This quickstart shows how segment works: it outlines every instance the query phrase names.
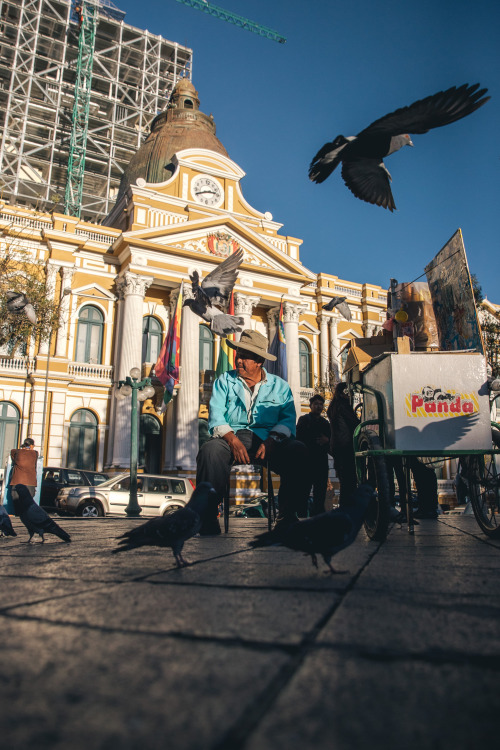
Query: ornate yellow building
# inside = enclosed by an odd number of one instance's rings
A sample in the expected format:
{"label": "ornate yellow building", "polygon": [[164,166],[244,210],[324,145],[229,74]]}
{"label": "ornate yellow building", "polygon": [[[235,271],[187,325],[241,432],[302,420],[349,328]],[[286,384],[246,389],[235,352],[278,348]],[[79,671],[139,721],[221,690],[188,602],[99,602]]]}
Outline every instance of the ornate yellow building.
{"label": "ornate yellow building", "polygon": [[[283,298],[289,379],[298,411],[308,411],[308,400],[314,389],[328,388],[332,377],[339,377],[340,351],[348,339],[375,333],[385,318],[386,290],[372,284],[356,284],[327,273],[314,274],[300,262],[301,239],[279,233],[283,225],[249,205],[242,192],[243,169],[230,159],[216,135],[213,119],[200,112],[197,92],[186,78],[177,84],[168,109],[153,121],[150,135],[131,162],[123,178],[115,207],[100,226],[67,215],[42,213],[0,202],[1,249],[15,241],[47,265],[47,292],[60,302],[60,325],[49,342],[31,343],[27,356],[0,354],[0,449],[3,456],[27,436],[33,437],[37,446],[42,445],[45,464],[113,471],[130,465],[130,399],[114,399],[115,384],[136,367],[149,376],[166,333],[181,281],[189,295],[189,275],[196,268],[202,277],[219,264],[235,244],[245,251],[235,291],[235,313],[244,317],[246,326],[260,330],[273,339],[280,302]],[[185,306],[182,317],[180,386],[164,414],[160,413],[162,390],[157,382],[155,397],[142,403],[140,418],[140,463],[149,471],[176,471],[193,474],[198,442],[198,411],[217,360],[219,345],[206,325]],[[347,297],[353,318],[349,323],[336,312],[324,312],[321,305],[339,293]]]}

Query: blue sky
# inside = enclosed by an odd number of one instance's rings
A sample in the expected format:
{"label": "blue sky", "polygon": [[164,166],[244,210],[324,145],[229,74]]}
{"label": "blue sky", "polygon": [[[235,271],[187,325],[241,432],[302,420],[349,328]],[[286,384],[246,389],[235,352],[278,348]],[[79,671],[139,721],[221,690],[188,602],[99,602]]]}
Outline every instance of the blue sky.
{"label": "blue sky", "polygon": [[[327,272],[349,280],[388,286],[391,276],[402,282],[415,279],[456,230],[461,227],[471,272],[477,275],[486,297],[500,304],[500,268],[498,238],[500,148],[497,143],[500,120],[500,6],[490,0],[423,0],[411,3],[401,0],[352,0],[343,3],[332,0],[217,0],[216,5],[272,28],[288,39],[283,46],[171,0],[115,0],[115,4],[127,13],[126,22],[193,48],[193,81],[199,93],[202,111],[214,114],[218,135],[231,157],[247,173],[241,184],[245,197],[258,211],[271,211],[275,220],[283,223],[282,233],[303,239],[301,261],[314,272]],[[317,186],[308,180],[308,164],[318,149],[338,134],[353,135],[384,114],[451,86],[477,82],[488,89],[492,99],[484,107],[461,121],[413,138],[415,148],[405,148],[385,161],[393,179],[392,188],[398,210],[393,213],[353,198],[337,171],[324,183]]]}

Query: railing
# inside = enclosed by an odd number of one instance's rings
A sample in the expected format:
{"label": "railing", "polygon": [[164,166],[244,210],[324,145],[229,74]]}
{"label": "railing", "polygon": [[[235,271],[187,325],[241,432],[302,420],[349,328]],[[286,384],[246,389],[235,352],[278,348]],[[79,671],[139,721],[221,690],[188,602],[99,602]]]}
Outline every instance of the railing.
{"label": "railing", "polygon": [[113,366],[109,365],[104,365],[85,363],[79,363],[74,362],[69,363],[68,370],[69,375],[77,379],[96,380],[101,380],[111,381],[113,377]]}
{"label": "railing", "polygon": [[104,244],[111,245],[117,237],[114,236],[80,229],[76,229],[76,234],[79,235],[84,236],[93,241],[99,242]]}
{"label": "railing", "polygon": [[22,373],[26,376],[27,373],[32,373],[34,369],[34,361],[32,358],[24,356],[20,356],[16,357],[0,357],[0,370],[11,372]]}
{"label": "railing", "polygon": [[44,221],[40,220],[36,220],[26,217],[3,212],[0,212],[0,220],[4,220],[16,225],[24,226],[28,226],[33,228],[42,229],[46,228],[52,225],[52,223],[50,220]]}

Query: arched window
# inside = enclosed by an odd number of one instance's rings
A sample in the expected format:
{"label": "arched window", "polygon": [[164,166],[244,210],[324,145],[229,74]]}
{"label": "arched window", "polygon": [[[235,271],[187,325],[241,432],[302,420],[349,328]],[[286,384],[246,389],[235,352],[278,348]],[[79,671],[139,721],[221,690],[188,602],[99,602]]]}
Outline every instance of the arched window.
{"label": "arched window", "polygon": [[84,409],[80,409],[75,411],[71,418],[69,430],[68,451],[68,456],[66,465],[70,468],[86,469],[91,471],[96,469],[97,447],[97,419],[91,411]]}
{"label": "arched window", "polygon": [[299,351],[300,373],[300,386],[309,388],[312,387],[311,364],[311,351],[308,343],[300,338],[299,343]]}
{"label": "arched window", "polygon": [[75,361],[96,364],[101,363],[104,320],[103,315],[100,310],[95,307],[89,305],[82,308],[79,315],[77,331],[77,337],[75,357]]}
{"label": "arched window", "polygon": [[204,325],[200,325],[199,340],[199,367],[201,371],[214,369],[214,337],[212,332],[208,326]]}
{"label": "arched window", "polygon": [[156,474],[161,474],[162,439],[161,432],[161,423],[155,416],[143,413],[140,417],[139,448],[139,464],[144,467],[145,473]]}
{"label": "arched window", "polygon": [[153,363],[157,363],[161,348],[163,335],[162,326],[158,319],[152,316],[145,316],[143,319],[142,357],[142,362]]}
{"label": "arched window", "polygon": [[20,412],[16,406],[9,402],[1,401],[0,404],[0,456],[2,461],[1,468],[4,467],[11,449],[18,447],[18,442],[20,418]]}

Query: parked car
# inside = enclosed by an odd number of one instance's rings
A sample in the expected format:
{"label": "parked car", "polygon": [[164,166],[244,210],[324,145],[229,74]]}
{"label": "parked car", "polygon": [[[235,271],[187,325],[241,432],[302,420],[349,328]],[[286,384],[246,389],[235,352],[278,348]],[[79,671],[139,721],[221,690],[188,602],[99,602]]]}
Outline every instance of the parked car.
{"label": "parked car", "polygon": [[95,486],[101,484],[109,479],[109,475],[103,472],[99,472],[61,467],[43,467],[40,500],[40,505],[48,511],[56,511],[56,497],[60,490],[68,487],[85,486]]}
{"label": "parked car", "polygon": [[[92,518],[109,515],[125,515],[125,509],[129,503],[130,473],[122,473],[95,487],[77,487],[62,489],[57,496],[56,502],[58,512],[63,515],[75,515],[87,518]],[[160,516],[169,514],[185,506],[192,495],[193,488],[189,480],[184,478],[141,474],[138,478],[138,501],[142,510],[141,517]]]}

